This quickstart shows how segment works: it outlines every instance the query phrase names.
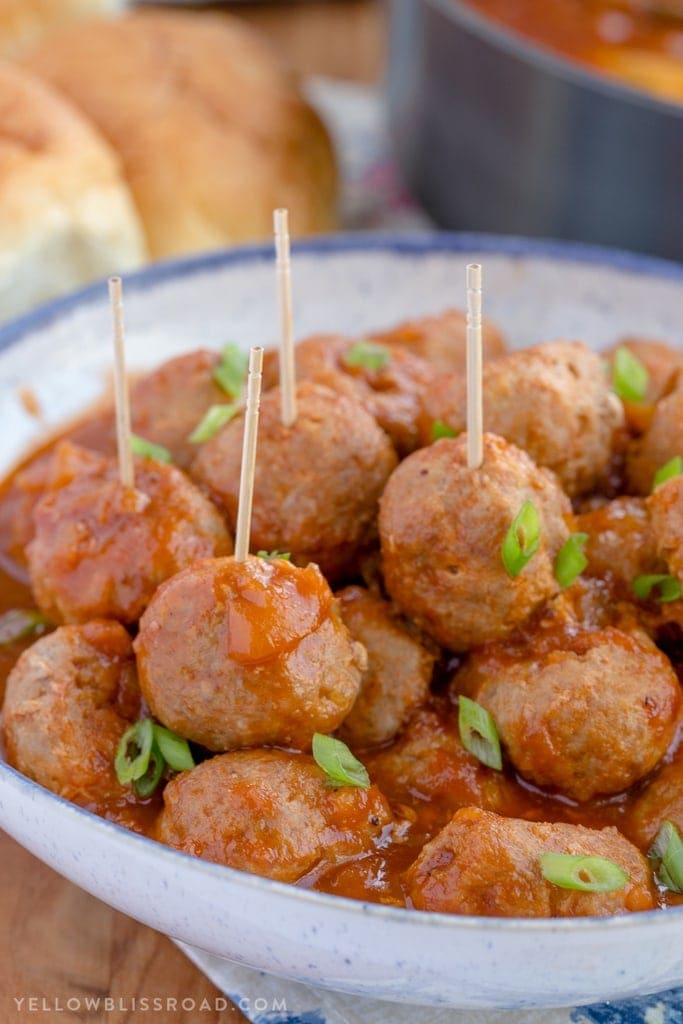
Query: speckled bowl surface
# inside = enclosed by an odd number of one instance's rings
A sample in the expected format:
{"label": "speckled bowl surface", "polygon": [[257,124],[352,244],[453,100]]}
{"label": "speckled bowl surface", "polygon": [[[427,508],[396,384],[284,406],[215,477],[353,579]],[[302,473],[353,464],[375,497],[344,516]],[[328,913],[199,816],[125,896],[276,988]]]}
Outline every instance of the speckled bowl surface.
{"label": "speckled bowl surface", "polygon": [[[511,1008],[577,1005],[667,989],[683,983],[683,909],[606,919],[520,921],[437,915],[371,905],[301,890],[191,858],[121,829],[65,802],[0,762],[0,826],[44,861],[97,897],[151,926],[212,953],[289,978],[376,998],[466,1008]],[[294,253],[296,335],[332,330],[354,334],[463,302],[464,264],[476,259],[485,265],[485,312],[499,320],[516,347],[560,336],[578,337],[599,348],[626,333],[641,333],[683,345],[683,268],[649,259],[569,245],[469,235],[437,235],[416,237],[340,236],[302,244]],[[153,267],[130,278],[125,288],[130,368],[148,368],[184,350],[234,341],[244,345],[273,343],[276,319],[275,283],[270,249],[250,248]],[[45,411],[48,425],[58,423],[98,396],[110,365],[110,322],[104,285],[54,303],[0,330],[0,422],[4,425],[0,466],[4,471],[37,436],[38,426],[21,405],[16,389],[30,384]]]}

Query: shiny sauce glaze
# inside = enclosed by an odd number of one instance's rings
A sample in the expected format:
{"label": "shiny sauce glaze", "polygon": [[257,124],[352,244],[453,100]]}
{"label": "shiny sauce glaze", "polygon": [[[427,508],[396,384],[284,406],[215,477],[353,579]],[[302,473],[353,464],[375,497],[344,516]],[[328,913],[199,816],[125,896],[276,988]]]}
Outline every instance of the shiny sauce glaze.
{"label": "shiny sauce glaze", "polygon": [[[445,695],[445,684],[452,675],[457,659],[444,661],[435,681],[435,692],[428,709],[434,752],[420,767],[419,784],[406,786],[404,781],[376,768],[388,748],[358,753],[391,805],[397,820],[396,827],[387,831],[376,850],[335,866],[312,872],[298,884],[337,895],[397,906],[406,905],[402,875],[424,846],[449,820],[459,803],[475,802],[479,795],[487,800],[491,788],[501,789],[502,814],[529,820],[565,822],[596,828],[615,826],[634,842],[628,823],[630,808],[649,780],[642,782],[628,793],[578,806],[566,798],[539,791],[506,767],[503,776],[462,756],[462,748],[454,741],[449,752],[449,737],[455,735],[457,716],[450,700]],[[329,611],[328,589],[316,567],[296,571],[285,561],[261,561],[251,581],[225,581],[235,608],[231,657],[251,663],[267,660],[278,650],[292,646],[318,624]],[[0,614],[16,609],[35,609],[22,548],[31,538],[31,509],[38,497],[51,450],[62,439],[86,440],[92,449],[111,453],[111,424],[108,416],[81,423],[31,456],[0,485]],[[151,835],[163,801],[160,790],[145,802],[131,796],[130,801],[86,803],[86,809],[143,834]],[[0,701],[3,697],[6,678],[20,654],[35,641],[33,636],[0,647]],[[276,623],[278,606],[294,600],[299,611],[293,631],[281,636]],[[273,629],[274,646],[257,627],[265,610]],[[683,897],[661,892],[661,906],[683,904]],[[678,739],[665,760],[671,761],[678,746]],[[275,581],[275,590],[267,589]]]}

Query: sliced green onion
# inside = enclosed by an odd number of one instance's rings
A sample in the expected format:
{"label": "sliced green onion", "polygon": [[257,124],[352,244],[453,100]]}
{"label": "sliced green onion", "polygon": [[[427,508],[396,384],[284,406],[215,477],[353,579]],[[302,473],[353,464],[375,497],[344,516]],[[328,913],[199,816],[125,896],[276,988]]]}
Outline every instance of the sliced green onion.
{"label": "sliced green onion", "polygon": [[229,404],[215,404],[210,407],[200,422],[188,438],[190,443],[199,444],[209,440],[227,423],[235,416],[240,407],[236,402]]}
{"label": "sliced green onion", "polygon": [[138,796],[142,798],[146,798],[152,795],[156,789],[162,777],[165,765],[164,759],[157,746],[153,744],[150,755],[146,772],[140,777],[134,780],[133,785]]}
{"label": "sliced green onion", "polygon": [[13,609],[0,616],[0,646],[8,645],[31,637],[40,635],[46,631],[50,625],[49,621],[40,613],[34,610]]}
{"label": "sliced green onion", "polygon": [[130,445],[133,455],[144,458],[166,463],[171,463],[171,455],[168,449],[162,446],[149,441],[137,435],[132,434],[130,440]]}
{"label": "sliced green onion", "polygon": [[589,893],[608,893],[623,889],[629,881],[628,873],[611,860],[601,857],[574,855],[558,853],[544,853],[539,858],[539,864],[543,877],[552,884],[561,888]]}
{"label": "sliced green onion", "polygon": [[236,398],[241,394],[247,372],[248,360],[248,354],[245,350],[234,344],[228,344],[222,350],[220,363],[213,372],[213,379],[229,397]]}
{"label": "sliced green onion", "polygon": [[466,750],[479,760],[483,764],[495,770],[502,770],[502,758],[500,742],[496,726],[492,717],[488,711],[476,702],[464,696],[459,696],[459,717],[458,722],[461,741]]}
{"label": "sliced green onion", "polygon": [[118,746],[115,761],[115,769],[118,780],[121,784],[126,784],[142,778],[148,770],[154,739],[153,723],[151,719],[147,718],[134,723],[122,736]]}
{"label": "sliced green onion", "polygon": [[626,346],[619,346],[615,352],[613,362],[612,386],[615,392],[622,400],[635,403],[641,403],[646,399],[649,383],[649,373],[645,365]]}
{"label": "sliced green onion", "polygon": [[359,367],[373,371],[382,369],[391,360],[391,352],[386,346],[364,340],[355,343],[344,355],[343,360],[348,366]]}
{"label": "sliced green onion", "polygon": [[541,530],[540,519],[535,505],[528,499],[522,506],[512,523],[503,542],[501,551],[503,564],[509,576],[513,578],[518,576],[538,550],[540,544]]}
{"label": "sliced green onion", "polygon": [[153,727],[154,743],[165,762],[172,771],[179,772],[188,770],[196,766],[187,740],[167,728],[155,723]]}
{"label": "sliced green onion", "polygon": [[458,432],[452,428],[444,421],[438,418],[432,425],[431,432],[431,439],[432,443],[443,438],[455,438]]}
{"label": "sliced green onion", "polygon": [[571,535],[560,550],[556,558],[554,569],[555,577],[560,586],[565,589],[572,585],[588,565],[588,560],[584,552],[585,547],[589,539],[589,535],[585,533],[576,533]]}
{"label": "sliced green onion", "polygon": [[369,788],[371,783],[366,769],[362,763],[356,759],[347,746],[341,741],[331,736],[315,733],[313,737],[312,746],[313,757],[320,768],[325,772],[327,785],[336,788],[346,787]]}
{"label": "sliced green onion", "polygon": [[649,599],[653,590],[658,592],[656,599],[661,603],[668,603],[681,599],[682,589],[680,581],[675,577],[665,574],[642,575],[633,580],[632,585],[633,592],[641,600]]}
{"label": "sliced green onion", "polygon": [[278,559],[287,561],[291,561],[291,552],[283,552],[276,550],[269,552],[266,550],[259,550],[256,556],[268,560],[273,560]]}
{"label": "sliced green onion", "polygon": [[659,882],[672,892],[683,894],[683,840],[677,827],[670,820],[665,820],[662,825],[648,854],[648,858]]}
{"label": "sliced green onion", "polygon": [[683,458],[677,455],[659,469],[655,474],[652,487],[652,491],[665,482],[678,476],[683,475]]}

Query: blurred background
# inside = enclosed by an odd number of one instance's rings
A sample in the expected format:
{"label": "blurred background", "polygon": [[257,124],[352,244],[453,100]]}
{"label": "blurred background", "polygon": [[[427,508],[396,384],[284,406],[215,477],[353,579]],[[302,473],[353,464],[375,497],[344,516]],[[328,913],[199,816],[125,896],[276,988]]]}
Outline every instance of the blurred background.
{"label": "blurred background", "polygon": [[287,205],[294,234],[302,236],[335,230],[447,228],[573,239],[683,259],[683,0],[295,0],[291,2],[202,4],[113,0],[0,0],[0,321],[111,272],[127,272],[148,262],[271,237],[272,208]]}

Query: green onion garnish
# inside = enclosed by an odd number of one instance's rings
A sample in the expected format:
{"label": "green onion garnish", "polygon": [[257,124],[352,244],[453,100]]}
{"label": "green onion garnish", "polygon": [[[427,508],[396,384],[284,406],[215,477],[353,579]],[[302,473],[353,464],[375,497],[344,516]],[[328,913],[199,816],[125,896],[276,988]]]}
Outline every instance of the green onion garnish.
{"label": "green onion garnish", "polygon": [[147,772],[151,755],[154,738],[153,724],[151,719],[142,719],[130,727],[123,735],[119,743],[115,759],[115,770],[119,782],[124,785],[140,778]]}
{"label": "green onion garnish", "polygon": [[445,421],[439,419],[433,422],[431,430],[431,439],[432,443],[443,438],[455,438],[457,435],[457,431],[450,427]]}
{"label": "green onion garnish", "polygon": [[0,646],[8,645],[35,636],[43,634],[50,626],[49,621],[40,613],[34,610],[13,609],[0,616]]}
{"label": "green onion garnish", "polygon": [[669,890],[679,894],[683,893],[683,841],[677,828],[671,821],[665,820],[661,826],[653,844],[648,854],[648,858],[659,882]]}
{"label": "green onion garnish", "polygon": [[364,340],[356,342],[344,355],[343,360],[348,366],[359,367],[373,371],[382,369],[391,360],[391,353],[389,349],[379,344]]}
{"label": "green onion garnish", "polygon": [[655,474],[652,487],[652,491],[665,482],[678,476],[683,475],[683,458],[677,455],[659,469]]}
{"label": "green onion garnish", "polygon": [[492,717],[488,711],[476,702],[464,696],[460,696],[458,700],[459,704],[459,713],[458,722],[461,741],[466,750],[479,760],[483,764],[495,770],[502,770],[502,758],[500,742],[496,726]]}
{"label": "green onion garnish", "polygon": [[313,737],[312,746],[313,757],[318,765],[327,775],[326,784],[331,787],[336,788],[346,787],[369,788],[371,783],[366,769],[362,763],[356,759],[347,746],[341,741],[331,736],[315,733]]}
{"label": "green onion garnish", "polygon": [[646,399],[649,382],[649,373],[645,365],[626,346],[619,346],[615,352],[613,362],[612,385],[615,392],[622,400],[635,403],[641,403]]}
{"label": "green onion garnish", "polygon": [[589,535],[585,533],[576,533],[571,535],[560,550],[556,558],[554,569],[555,577],[560,586],[565,589],[572,585],[588,565],[588,560],[584,552],[585,547],[589,539]]}
{"label": "green onion garnish", "polygon": [[513,578],[518,576],[538,550],[540,544],[541,530],[539,515],[533,503],[528,499],[522,506],[512,523],[503,542],[501,551],[503,564],[509,576]]}
{"label": "green onion garnish", "polygon": [[665,574],[642,575],[633,580],[632,585],[633,592],[641,600],[649,599],[653,590],[658,592],[656,599],[661,603],[668,603],[681,599],[682,589],[680,581],[675,577]]}
{"label": "green onion garnish", "polygon": [[227,423],[234,417],[240,408],[236,402],[229,404],[215,404],[210,407],[200,422],[188,438],[190,443],[199,444],[209,440]]}
{"label": "green onion garnish", "polygon": [[172,731],[147,718],[137,722],[124,733],[119,744],[115,760],[115,768],[118,781],[124,785],[132,782],[139,797],[148,797],[154,792],[166,767],[177,772],[188,770],[196,766],[187,741]]}
{"label": "green onion garnish", "polygon": [[266,550],[259,550],[257,553],[257,557],[267,560],[273,560],[278,559],[287,561],[291,561],[291,552],[283,552],[275,550],[269,552]]}
{"label": "green onion garnish", "polygon": [[168,449],[162,446],[149,441],[135,434],[131,434],[130,445],[133,455],[144,458],[166,463],[171,463],[171,455]]}
{"label": "green onion garnish", "polygon": [[230,398],[236,398],[240,395],[246,376],[249,357],[247,352],[235,344],[228,344],[222,350],[220,363],[213,372],[213,379]]}
{"label": "green onion garnish", "polygon": [[590,893],[608,893],[623,889],[629,881],[629,875],[617,864],[607,858],[556,853],[544,853],[539,858],[539,864],[543,876],[547,881],[560,888]]}

